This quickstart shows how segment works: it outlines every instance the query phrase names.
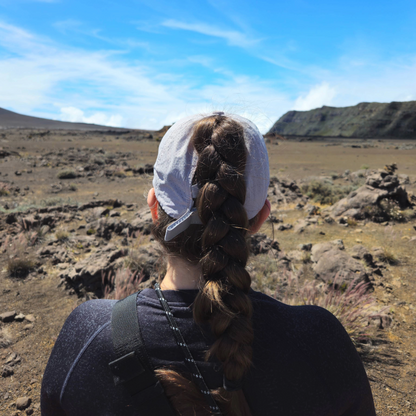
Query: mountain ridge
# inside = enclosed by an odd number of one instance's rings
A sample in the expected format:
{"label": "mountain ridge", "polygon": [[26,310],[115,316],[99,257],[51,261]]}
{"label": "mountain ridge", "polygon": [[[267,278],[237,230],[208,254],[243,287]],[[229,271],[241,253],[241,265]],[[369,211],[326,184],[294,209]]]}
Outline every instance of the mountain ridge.
{"label": "mountain ridge", "polygon": [[416,100],[406,102],[376,103],[363,102],[354,106],[344,107],[333,107],[327,106],[307,111],[299,111],[293,110],[286,113],[276,121],[267,134],[276,134],[287,136],[330,137],[361,138],[407,138],[416,139]]}
{"label": "mountain ridge", "polygon": [[22,128],[37,129],[66,130],[73,130],[94,131],[100,130],[124,131],[128,131],[129,129],[114,127],[85,123],[60,121],[24,115],[2,108],[0,108],[0,129]]}

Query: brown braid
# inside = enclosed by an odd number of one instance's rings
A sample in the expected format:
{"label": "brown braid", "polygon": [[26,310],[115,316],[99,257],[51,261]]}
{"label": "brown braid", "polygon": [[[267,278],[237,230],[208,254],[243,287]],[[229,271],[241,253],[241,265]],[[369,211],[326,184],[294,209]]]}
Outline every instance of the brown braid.
{"label": "brown braid", "polygon": [[[194,263],[200,262],[204,284],[194,301],[194,318],[197,323],[209,323],[216,340],[207,353],[206,359],[215,356],[222,364],[225,377],[232,382],[240,382],[251,366],[253,334],[252,321],[252,306],[248,293],[251,283],[250,275],[245,268],[249,253],[246,237],[249,224],[244,206],[246,191],[244,175],[247,153],[242,126],[233,120],[222,116],[211,116],[198,122],[194,129],[192,140],[199,157],[193,180],[200,190],[195,203],[202,225],[192,226],[168,243],[163,240],[164,231],[172,220],[160,209],[159,221],[154,228],[154,235],[164,246],[170,254],[176,254]],[[179,414],[190,415],[198,409],[197,414],[210,414],[198,389],[184,377],[170,370],[158,370],[158,375]],[[241,390],[230,392],[222,388],[213,392],[220,406],[225,414],[235,416],[249,416],[251,412]]]}

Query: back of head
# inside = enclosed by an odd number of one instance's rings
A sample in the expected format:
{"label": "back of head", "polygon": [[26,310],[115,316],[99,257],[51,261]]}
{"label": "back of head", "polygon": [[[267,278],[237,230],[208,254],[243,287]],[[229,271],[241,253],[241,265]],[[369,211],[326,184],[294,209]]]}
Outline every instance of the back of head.
{"label": "back of head", "polygon": [[[163,194],[157,195],[161,202],[159,213],[159,221],[154,228],[154,235],[165,248],[169,255],[177,255],[193,263],[199,263],[202,271],[201,288],[195,300],[193,310],[196,323],[209,323],[216,340],[207,353],[206,359],[214,356],[221,362],[224,375],[224,387],[215,393],[220,404],[225,402],[226,414],[235,415],[249,415],[250,411],[240,387],[243,378],[251,366],[253,334],[252,323],[252,305],[248,294],[252,280],[246,268],[249,250],[246,238],[250,223],[256,220],[256,214],[263,205],[266,198],[268,183],[268,165],[256,168],[255,164],[263,161],[253,160],[253,147],[260,147],[263,153],[264,142],[257,130],[255,140],[261,140],[257,145],[250,142],[244,125],[231,117],[217,114],[199,120],[193,123],[190,140],[191,152],[196,153],[196,163],[189,169],[193,176],[187,186],[196,189],[189,210],[199,217],[199,224],[192,225],[171,240],[166,242],[166,229],[176,220],[164,212]],[[251,190],[253,201],[247,201],[247,163],[252,163],[250,175],[259,175],[257,179],[250,178],[253,183],[262,183],[263,200],[257,201],[258,195]],[[196,409],[196,400],[186,396],[179,400],[177,388],[174,395],[177,400],[174,404],[181,414],[187,414],[183,407],[183,403],[190,400],[194,402],[189,408],[191,415]],[[169,373],[167,391],[169,396],[169,386],[183,384],[183,380],[174,377]],[[210,414],[208,409],[198,409],[198,414]],[[159,373],[163,381],[163,370]],[[156,162],[155,169],[158,176]]]}

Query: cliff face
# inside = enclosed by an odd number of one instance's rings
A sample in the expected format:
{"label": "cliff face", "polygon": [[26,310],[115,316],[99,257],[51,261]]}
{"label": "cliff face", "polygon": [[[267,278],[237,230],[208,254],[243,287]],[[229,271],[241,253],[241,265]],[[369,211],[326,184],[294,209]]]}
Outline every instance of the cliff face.
{"label": "cliff face", "polygon": [[387,137],[392,138],[416,138],[416,101],[408,102],[376,103],[361,103],[355,106],[341,108],[324,106],[321,108],[308,111],[290,111],[285,114],[274,124],[268,133],[275,133],[287,136],[293,135],[298,136],[350,137],[362,138],[366,137],[377,138]]}

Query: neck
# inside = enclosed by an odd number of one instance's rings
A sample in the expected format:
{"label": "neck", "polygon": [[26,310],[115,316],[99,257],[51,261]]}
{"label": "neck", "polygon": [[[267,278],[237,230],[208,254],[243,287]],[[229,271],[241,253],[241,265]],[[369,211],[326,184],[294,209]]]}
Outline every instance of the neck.
{"label": "neck", "polygon": [[201,278],[201,269],[200,265],[195,265],[176,257],[168,257],[167,272],[160,286],[164,290],[184,290],[199,289]]}

